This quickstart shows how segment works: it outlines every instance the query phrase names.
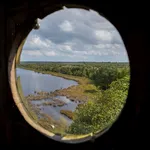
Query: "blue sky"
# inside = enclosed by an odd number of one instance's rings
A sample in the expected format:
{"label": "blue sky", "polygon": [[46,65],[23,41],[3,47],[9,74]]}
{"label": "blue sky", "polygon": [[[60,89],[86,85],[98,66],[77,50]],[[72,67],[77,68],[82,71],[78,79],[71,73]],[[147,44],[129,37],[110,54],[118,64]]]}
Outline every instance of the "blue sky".
{"label": "blue sky", "polygon": [[83,9],[70,9],[65,7],[61,10],[53,13],[54,14],[49,15],[42,20],[39,20],[40,25],[40,29],[36,30],[33,29],[30,33],[24,45],[23,50],[21,56],[21,61],[97,61],[102,62],[100,61],[107,62],[109,61],[114,62],[128,62],[128,58],[127,53],[119,33],[118,32],[111,23],[101,16],[96,12],[92,10],[88,11]]}

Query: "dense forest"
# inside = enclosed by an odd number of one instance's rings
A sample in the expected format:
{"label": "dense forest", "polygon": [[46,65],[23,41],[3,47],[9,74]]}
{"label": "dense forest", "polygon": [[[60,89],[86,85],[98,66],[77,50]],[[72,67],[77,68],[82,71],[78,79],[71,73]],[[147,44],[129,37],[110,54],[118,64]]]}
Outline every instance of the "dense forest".
{"label": "dense forest", "polygon": [[86,77],[90,79],[98,86],[100,86],[100,89],[102,89],[106,90],[109,86],[111,82],[122,78],[127,75],[129,75],[129,64],[127,63],[21,63],[18,67],[34,70],[38,72],[39,71],[45,71],[50,72],[48,71],[54,72],[71,75],[75,76]]}
{"label": "dense forest", "polygon": [[111,125],[113,122],[118,116],[122,109],[124,104],[127,97],[129,85],[130,77],[130,72],[129,63],[112,63],[110,62],[106,63],[102,62],[98,63],[46,63],[40,63],[34,62],[36,63],[22,63],[17,66],[18,67],[26,69],[33,70],[37,72],[41,72],[48,73],[53,72],[79,77],[84,77],[90,79],[91,83],[88,83],[94,85],[100,94],[95,94],[94,92],[90,91],[92,94],[93,98],[89,99],[88,99],[87,103],[85,103],[76,109],[74,113],[74,121],[66,131],[67,133],[76,134],[80,134],[95,133],[95,132],[103,130],[106,126]]}

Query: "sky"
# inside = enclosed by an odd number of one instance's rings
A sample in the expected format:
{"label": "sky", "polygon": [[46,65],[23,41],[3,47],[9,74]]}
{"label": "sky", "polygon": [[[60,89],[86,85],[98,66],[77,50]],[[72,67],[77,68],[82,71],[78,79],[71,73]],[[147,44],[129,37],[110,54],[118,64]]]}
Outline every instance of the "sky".
{"label": "sky", "polygon": [[28,36],[23,48],[21,56],[21,61],[72,61],[74,62],[79,61],[106,62],[128,62],[128,58],[126,50],[120,35],[113,25],[107,20],[96,12],[92,10],[88,11],[83,9],[67,8],[65,7],[61,10],[53,13],[47,16],[41,20],[39,19],[40,28],[37,30],[32,30]]}

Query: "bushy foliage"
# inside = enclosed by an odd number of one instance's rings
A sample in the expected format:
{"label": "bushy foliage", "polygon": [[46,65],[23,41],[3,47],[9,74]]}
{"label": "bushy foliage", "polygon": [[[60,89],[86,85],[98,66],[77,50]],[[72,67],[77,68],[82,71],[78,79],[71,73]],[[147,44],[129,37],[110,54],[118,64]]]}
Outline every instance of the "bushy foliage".
{"label": "bushy foliage", "polygon": [[74,122],[73,122],[68,130],[68,133],[75,134],[85,134],[102,130],[109,125],[117,118],[121,111],[125,102],[127,96],[129,84],[129,76],[126,76],[123,78],[113,82],[110,84],[110,88],[108,90],[104,91],[103,96],[102,98],[97,100],[97,103],[90,101],[84,105],[80,107],[76,110],[75,115],[76,116]]}

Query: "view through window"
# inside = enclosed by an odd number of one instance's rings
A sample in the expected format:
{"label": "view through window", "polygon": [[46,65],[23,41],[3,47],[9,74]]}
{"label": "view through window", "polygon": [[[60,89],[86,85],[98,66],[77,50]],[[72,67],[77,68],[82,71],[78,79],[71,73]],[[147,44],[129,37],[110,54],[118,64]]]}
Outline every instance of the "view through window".
{"label": "view through window", "polygon": [[122,40],[118,32],[110,22],[93,10],[88,11],[83,9],[68,8],[64,7],[65,8],[49,15],[42,20],[39,20],[40,26],[38,30],[32,30],[28,36],[22,51],[19,64],[17,64],[16,73],[16,79],[18,92],[25,107],[29,114],[35,122],[47,130],[57,135],[64,136],[68,134],[77,135],[85,135],[91,133],[95,134],[110,126],[118,117],[125,103],[127,97],[129,85],[130,73],[129,63],[127,53]]}

